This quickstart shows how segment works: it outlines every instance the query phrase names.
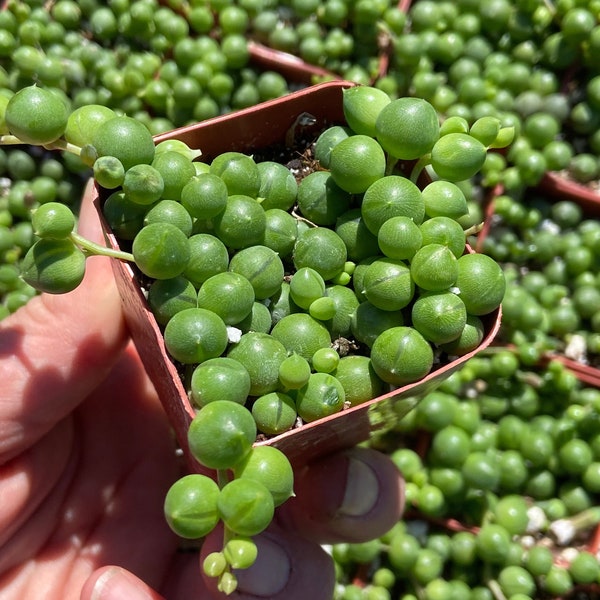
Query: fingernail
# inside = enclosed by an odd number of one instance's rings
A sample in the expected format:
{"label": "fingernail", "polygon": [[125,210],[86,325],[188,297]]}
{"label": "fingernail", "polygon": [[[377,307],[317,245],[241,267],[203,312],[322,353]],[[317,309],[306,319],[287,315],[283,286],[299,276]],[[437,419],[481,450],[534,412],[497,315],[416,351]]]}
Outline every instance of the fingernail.
{"label": "fingernail", "polygon": [[156,600],[159,596],[151,592],[142,582],[126,571],[118,567],[113,567],[108,569],[97,579],[92,592],[91,600]]}
{"label": "fingernail", "polygon": [[291,571],[291,563],[288,554],[277,544],[265,535],[255,539],[258,549],[258,560],[253,566],[247,569],[235,571],[238,582],[238,590],[246,594],[267,598],[271,598],[283,591],[288,583]]}
{"label": "fingernail", "polygon": [[379,493],[379,483],[375,474],[370,465],[355,457],[349,459],[345,492],[341,505],[338,511],[338,516],[359,517],[368,514],[376,504]]}

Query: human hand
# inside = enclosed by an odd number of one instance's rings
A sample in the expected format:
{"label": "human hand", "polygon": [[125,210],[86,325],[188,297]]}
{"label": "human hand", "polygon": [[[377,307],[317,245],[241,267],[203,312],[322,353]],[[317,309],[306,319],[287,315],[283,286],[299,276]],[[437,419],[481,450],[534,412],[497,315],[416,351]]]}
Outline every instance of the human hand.
{"label": "human hand", "polygon": [[[127,333],[108,258],[90,257],[84,284],[68,295],[38,297],[0,323],[0,594],[3,600],[56,600],[178,599],[223,597],[214,590],[215,581],[202,579],[200,563],[208,552],[219,549],[222,541],[218,530],[207,538],[200,552],[182,548],[182,542],[168,528],[162,511],[166,490],[182,474],[169,424]],[[398,519],[402,508],[402,486],[399,474],[387,457],[367,449],[355,448],[325,458],[295,474],[295,497],[280,507],[274,524],[256,539],[260,555],[254,567],[238,573],[239,589],[230,597],[245,600],[253,598],[330,600],[334,583],[333,563],[319,544],[343,541],[361,541],[381,535]],[[98,224],[91,205],[83,208],[80,230],[88,238],[100,240]]]}

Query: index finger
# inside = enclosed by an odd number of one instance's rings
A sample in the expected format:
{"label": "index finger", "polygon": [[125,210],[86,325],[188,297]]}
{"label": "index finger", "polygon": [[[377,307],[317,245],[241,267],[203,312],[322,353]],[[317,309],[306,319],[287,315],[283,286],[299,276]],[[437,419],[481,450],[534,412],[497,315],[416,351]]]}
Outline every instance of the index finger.
{"label": "index finger", "polygon": [[[81,285],[72,292],[61,295],[43,294],[32,299],[23,307],[0,322],[0,460],[0,464],[14,456],[46,433],[102,381],[117,359],[127,339],[122,310],[109,259],[104,257],[87,258],[85,277]],[[85,195],[78,231],[90,239],[100,242],[102,238],[99,220],[94,208]]]}

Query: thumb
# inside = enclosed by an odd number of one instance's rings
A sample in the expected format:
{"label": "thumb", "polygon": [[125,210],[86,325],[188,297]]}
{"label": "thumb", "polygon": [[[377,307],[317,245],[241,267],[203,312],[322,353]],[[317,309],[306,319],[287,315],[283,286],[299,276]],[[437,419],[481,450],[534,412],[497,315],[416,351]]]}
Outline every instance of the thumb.
{"label": "thumb", "polygon": [[108,566],[96,570],[86,581],[81,592],[80,600],[164,600],[164,597],[153,590],[141,580],[128,571],[120,567],[114,566]]}
{"label": "thumb", "polygon": [[[104,257],[92,257],[87,260],[85,277],[81,285],[72,292],[61,295],[40,294],[13,314],[0,321],[0,371],[2,378],[0,395],[0,463],[32,444],[46,433],[67,414],[101,382],[113,366],[126,342],[126,330],[119,296],[113,276],[110,260]],[[98,216],[86,193],[81,209],[80,230],[89,238],[101,239],[101,231]]]}

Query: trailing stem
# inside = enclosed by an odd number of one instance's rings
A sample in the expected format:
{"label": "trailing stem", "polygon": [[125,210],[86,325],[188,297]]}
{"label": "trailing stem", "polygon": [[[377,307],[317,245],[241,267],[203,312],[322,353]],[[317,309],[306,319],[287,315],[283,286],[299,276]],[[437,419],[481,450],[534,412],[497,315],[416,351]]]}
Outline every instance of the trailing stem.
{"label": "trailing stem", "polygon": [[112,249],[98,244],[87,239],[75,232],[72,232],[69,237],[72,241],[89,255],[95,255],[106,256],[128,262],[135,262],[133,254],[126,252]]}
{"label": "trailing stem", "polygon": [[413,168],[410,175],[410,180],[416,184],[421,173],[426,166],[431,163],[431,156],[432,155],[428,154],[418,159]]}

